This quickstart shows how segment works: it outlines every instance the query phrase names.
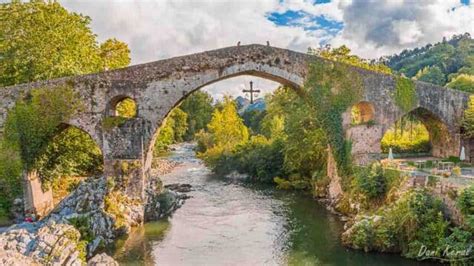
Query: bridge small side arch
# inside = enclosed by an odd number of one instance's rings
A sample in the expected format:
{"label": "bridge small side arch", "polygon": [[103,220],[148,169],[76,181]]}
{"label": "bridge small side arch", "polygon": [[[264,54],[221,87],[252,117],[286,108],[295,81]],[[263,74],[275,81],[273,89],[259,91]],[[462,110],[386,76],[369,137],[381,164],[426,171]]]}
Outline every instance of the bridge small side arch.
{"label": "bridge small side arch", "polygon": [[126,95],[118,95],[113,97],[107,102],[107,103],[105,111],[106,111],[106,116],[122,116],[127,118],[131,118],[139,116],[138,115],[138,107],[137,102],[133,97]]}
{"label": "bridge small side arch", "polygon": [[[399,121],[405,117],[411,115],[423,124],[428,132],[430,140],[431,148],[431,155],[435,157],[439,157],[458,156],[460,147],[459,137],[456,133],[451,131],[448,125],[442,118],[438,116],[433,112],[423,107],[419,106],[414,108],[410,111],[399,117],[396,121]],[[383,133],[384,136],[388,129],[387,127]]]}

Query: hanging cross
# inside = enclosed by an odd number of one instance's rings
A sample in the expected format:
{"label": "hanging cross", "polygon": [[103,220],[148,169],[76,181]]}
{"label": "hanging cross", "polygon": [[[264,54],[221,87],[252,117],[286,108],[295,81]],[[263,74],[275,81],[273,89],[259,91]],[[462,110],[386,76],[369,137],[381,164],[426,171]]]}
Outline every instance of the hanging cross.
{"label": "hanging cross", "polygon": [[258,93],[261,91],[257,89],[255,91],[253,88],[253,83],[254,82],[250,81],[250,90],[248,90],[244,89],[243,92],[246,93],[250,93],[250,104],[253,104],[254,103],[253,96],[254,98],[254,93]]}

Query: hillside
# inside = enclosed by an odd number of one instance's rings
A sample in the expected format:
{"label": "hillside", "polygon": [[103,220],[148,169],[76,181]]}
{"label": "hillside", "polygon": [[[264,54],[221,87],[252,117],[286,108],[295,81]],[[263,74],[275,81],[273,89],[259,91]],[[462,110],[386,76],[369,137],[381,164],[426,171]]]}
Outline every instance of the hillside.
{"label": "hillside", "polygon": [[409,50],[404,50],[399,54],[386,57],[384,61],[394,72],[399,73],[411,78],[469,92],[474,92],[474,42],[469,33],[459,35],[455,35],[450,39],[444,39],[440,42]]}

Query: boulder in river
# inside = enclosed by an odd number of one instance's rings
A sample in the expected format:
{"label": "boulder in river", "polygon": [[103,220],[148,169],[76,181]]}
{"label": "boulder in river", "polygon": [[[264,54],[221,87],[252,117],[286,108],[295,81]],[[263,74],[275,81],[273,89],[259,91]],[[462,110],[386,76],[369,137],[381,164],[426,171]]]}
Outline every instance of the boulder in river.
{"label": "boulder in river", "polygon": [[166,188],[170,190],[172,190],[176,192],[182,193],[186,193],[192,191],[192,186],[190,184],[186,184],[174,183],[173,184],[169,184],[164,186]]}
{"label": "boulder in river", "polygon": [[119,266],[119,264],[111,257],[104,253],[103,253],[95,255],[92,259],[91,259],[88,261],[87,266]]}

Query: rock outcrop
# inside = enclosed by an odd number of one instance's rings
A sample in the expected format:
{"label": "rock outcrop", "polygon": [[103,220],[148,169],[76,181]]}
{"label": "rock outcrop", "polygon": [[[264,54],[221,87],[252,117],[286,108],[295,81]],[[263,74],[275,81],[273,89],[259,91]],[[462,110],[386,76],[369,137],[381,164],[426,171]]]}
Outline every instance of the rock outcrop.
{"label": "rock outcrop", "polygon": [[187,184],[173,184],[165,186],[165,189],[162,188],[161,180],[157,177],[151,177],[148,181],[148,185],[146,191],[146,199],[144,215],[144,221],[150,221],[157,220],[169,215],[174,211],[180,207],[188,197],[187,195],[182,193],[191,191],[191,185]]}
{"label": "rock outcrop", "polygon": [[[39,223],[35,224],[27,223],[12,226],[8,231],[0,235],[0,260],[6,264],[15,265],[43,264],[58,265],[80,265],[84,262],[86,254],[84,242],[80,240],[80,234],[78,230],[72,226],[67,224],[57,224],[53,221],[46,223]],[[29,264],[22,264],[25,262]]]}
{"label": "rock outcrop", "polygon": [[16,251],[10,250],[0,250],[0,265],[10,266],[25,265],[33,266],[37,266],[42,265],[31,258],[24,255]]}
{"label": "rock outcrop", "polygon": [[104,253],[100,253],[102,254],[98,254],[88,261],[87,265],[90,266],[119,266],[119,264],[111,257]]}
{"label": "rock outcrop", "polygon": [[79,185],[78,188],[62,201],[43,221],[53,221],[57,223],[71,224],[82,229],[81,234],[86,235],[88,239],[87,252],[89,256],[99,247],[111,243],[118,236],[129,232],[131,227],[141,224],[143,220],[143,207],[142,203],[127,198],[124,194],[119,191],[114,190],[113,182],[107,180],[106,178],[101,177],[99,178],[90,178]]}
{"label": "rock outcrop", "polygon": [[[131,227],[141,225],[145,219],[149,221],[159,219],[169,215],[183,204],[187,195],[167,189],[162,189],[161,181],[157,177],[149,179],[145,205],[141,200],[128,198],[110,179],[99,177],[85,180],[68,196],[62,200],[54,210],[40,221],[33,223],[23,223],[12,226],[0,235],[0,265],[33,265],[37,264],[66,265],[83,265],[87,258],[91,258],[87,265],[118,265],[113,259],[105,254],[93,256],[99,248],[111,243],[119,236],[130,232]],[[190,191],[191,187],[187,185],[174,184],[173,189]]]}

